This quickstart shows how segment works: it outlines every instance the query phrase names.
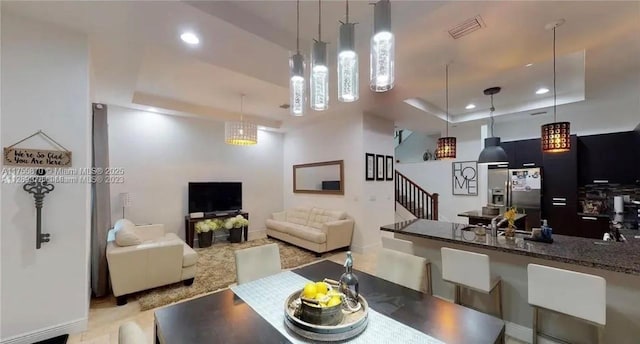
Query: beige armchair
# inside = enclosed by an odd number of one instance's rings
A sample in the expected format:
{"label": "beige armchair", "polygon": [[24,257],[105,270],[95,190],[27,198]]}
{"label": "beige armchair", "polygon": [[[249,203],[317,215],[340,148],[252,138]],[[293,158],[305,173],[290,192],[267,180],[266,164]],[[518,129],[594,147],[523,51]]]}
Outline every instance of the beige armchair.
{"label": "beige armchair", "polygon": [[124,305],[128,294],[181,281],[186,285],[192,285],[196,272],[197,253],[173,233],[166,233],[162,224],[139,226],[134,225],[130,220],[122,219],[117,222],[113,229],[109,231],[106,253],[113,292],[117,299],[118,305]]}

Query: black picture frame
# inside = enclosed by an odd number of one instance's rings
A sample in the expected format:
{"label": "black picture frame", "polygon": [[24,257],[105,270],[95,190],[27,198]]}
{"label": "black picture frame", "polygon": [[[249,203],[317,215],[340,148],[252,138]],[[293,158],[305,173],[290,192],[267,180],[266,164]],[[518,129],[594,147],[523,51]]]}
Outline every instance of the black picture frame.
{"label": "black picture frame", "polygon": [[457,161],[452,163],[452,194],[458,196],[478,196],[478,165],[477,161]]}
{"label": "black picture frame", "polygon": [[385,179],[385,156],[383,155],[376,154],[376,180],[379,181],[384,181]]}
{"label": "black picture frame", "polygon": [[375,180],[376,172],[376,168],[375,155],[371,153],[365,153],[365,180],[370,181],[371,181]]}
{"label": "black picture frame", "polygon": [[388,154],[385,158],[385,179],[388,181],[393,181],[394,177],[394,171],[395,173],[394,166],[394,157],[392,156],[388,156]]}

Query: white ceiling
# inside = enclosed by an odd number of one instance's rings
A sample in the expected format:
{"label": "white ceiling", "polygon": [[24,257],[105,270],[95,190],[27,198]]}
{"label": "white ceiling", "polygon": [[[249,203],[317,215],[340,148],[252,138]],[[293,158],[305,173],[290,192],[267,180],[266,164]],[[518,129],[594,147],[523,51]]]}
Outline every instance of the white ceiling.
{"label": "white ceiling", "polygon": [[[283,130],[337,115],[366,111],[395,120],[401,126],[441,127],[444,104],[444,65],[450,62],[450,112],[452,122],[476,121],[488,115],[489,99],[481,93],[486,87],[503,86],[503,91],[495,97],[496,113],[529,112],[549,106],[552,94],[537,95],[533,92],[542,85],[552,89],[551,48],[551,32],[544,29],[544,24],[565,17],[566,23],[558,29],[558,98],[560,103],[583,100],[589,93],[589,82],[613,84],[621,73],[606,73],[613,68],[634,73],[640,72],[640,2],[584,1],[531,1],[523,2],[479,1],[392,1],[392,24],[396,39],[396,87],[390,92],[376,95],[368,90],[368,50],[372,24],[372,8],[367,1],[350,1],[350,20],[359,23],[356,27],[357,50],[361,58],[361,99],[356,103],[338,104],[334,86],[330,111],[321,113],[309,111],[305,118],[294,118],[278,106],[288,102],[288,56],[295,48],[295,1],[180,1],[74,2],[45,1],[41,2],[2,1],[3,10],[56,23],[89,34],[92,60],[92,91],[95,101],[143,109],[158,108],[163,112],[223,120],[238,116],[241,92],[246,94],[244,111],[262,125]],[[338,20],[344,20],[344,1],[323,1],[323,35],[334,50],[337,42]],[[317,1],[301,1],[301,46],[306,53],[311,39],[317,37]],[[452,39],[447,32],[449,28],[478,14],[483,18],[486,27],[458,40]],[[198,47],[186,46],[178,37],[184,31],[196,32],[202,42]],[[590,60],[590,51],[608,48],[597,60]],[[415,99],[420,106],[416,108],[405,103],[405,99]],[[473,110],[465,110],[464,106],[472,101],[478,106]],[[608,55],[617,60],[616,67],[608,65]],[[624,42],[608,49],[611,41]]]}

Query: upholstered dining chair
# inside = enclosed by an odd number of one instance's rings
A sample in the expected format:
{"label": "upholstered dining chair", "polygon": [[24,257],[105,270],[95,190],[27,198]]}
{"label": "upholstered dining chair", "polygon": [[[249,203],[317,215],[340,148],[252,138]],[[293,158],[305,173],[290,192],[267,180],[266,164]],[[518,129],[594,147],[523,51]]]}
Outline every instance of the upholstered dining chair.
{"label": "upholstered dining chair", "polygon": [[432,294],[431,282],[430,265],[429,261],[425,258],[413,255],[413,243],[409,241],[391,238],[383,238],[383,246],[378,255],[378,259],[376,275],[381,278],[430,295]]}
{"label": "upholstered dining chair", "polygon": [[270,244],[238,250],[234,252],[236,264],[237,284],[242,284],[281,272],[281,263],[278,245],[274,243],[275,244]]}

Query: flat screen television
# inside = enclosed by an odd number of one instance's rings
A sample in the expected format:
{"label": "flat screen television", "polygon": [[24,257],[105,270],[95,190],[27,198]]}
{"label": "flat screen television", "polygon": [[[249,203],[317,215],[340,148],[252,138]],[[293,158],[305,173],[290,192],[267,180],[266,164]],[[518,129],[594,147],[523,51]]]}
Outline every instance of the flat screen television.
{"label": "flat screen television", "polygon": [[190,182],[188,187],[189,213],[200,212],[208,213],[209,212],[242,210],[242,182]]}

